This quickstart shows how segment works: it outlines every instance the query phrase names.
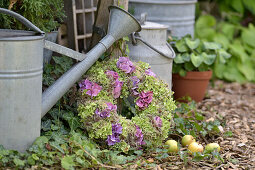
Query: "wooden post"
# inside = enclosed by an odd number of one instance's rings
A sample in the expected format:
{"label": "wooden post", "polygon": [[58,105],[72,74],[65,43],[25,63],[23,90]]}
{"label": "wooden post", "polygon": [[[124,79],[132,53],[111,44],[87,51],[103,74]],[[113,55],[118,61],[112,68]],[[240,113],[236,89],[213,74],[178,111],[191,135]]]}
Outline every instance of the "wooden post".
{"label": "wooden post", "polygon": [[[108,7],[111,5],[115,5],[123,8],[126,10],[128,10],[128,0],[99,0],[97,8],[97,11],[95,21],[93,28],[94,28],[92,36],[92,40],[90,49],[94,47],[103,37],[103,33],[107,33],[108,24],[109,20],[109,12]],[[115,55],[121,54],[119,50],[110,49],[110,51],[113,51]],[[117,54],[115,53],[117,52]],[[119,56],[115,56],[117,57]]]}

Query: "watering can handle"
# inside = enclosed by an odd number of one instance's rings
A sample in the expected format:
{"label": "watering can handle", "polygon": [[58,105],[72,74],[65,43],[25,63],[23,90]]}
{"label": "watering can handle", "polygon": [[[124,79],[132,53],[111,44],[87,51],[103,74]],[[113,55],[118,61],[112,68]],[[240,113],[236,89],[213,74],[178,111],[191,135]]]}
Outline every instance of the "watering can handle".
{"label": "watering can handle", "polygon": [[169,49],[170,49],[173,55],[173,56],[170,57],[165,54],[157,49],[147,42],[141,38],[137,36],[135,36],[135,33],[132,33],[131,36],[132,42],[135,46],[137,44],[137,40],[141,41],[142,42],[150,48],[158,53],[163,56],[167,58],[171,58],[172,59],[176,57],[175,53],[171,46],[167,41],[166,44]]}
{"label": "watering can handle", "polygon": [[39,29],[39,28],[34,25],[28,20],[19,14],[9,10],[2,8],[0,8],[0,13],[6,14],[11,16],[15,18],[25,25],[27,27],[36,32],[41,33],[39,34],[44,34],[44,32]]}

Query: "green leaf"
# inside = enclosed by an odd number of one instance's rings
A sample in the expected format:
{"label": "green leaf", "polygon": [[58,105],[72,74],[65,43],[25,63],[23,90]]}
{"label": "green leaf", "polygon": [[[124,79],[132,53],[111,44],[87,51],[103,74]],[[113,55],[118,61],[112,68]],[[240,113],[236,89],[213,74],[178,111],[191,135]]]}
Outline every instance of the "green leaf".
{"label": "green leaf", "polygon": [[188,53],[184,53],[183,52],[182,57],[185,62],[189,62],[190,60],[190,54]]}
{"label": "green leaf", "polygon": [[61,165],[64,169],[69,170],[73,170],[75,165],[74,160],[73,162],[73,157],[71,156],[64,156],[61,160]]}
{"label": "green leaf", "polygon": [[223,22],[219,24],[219,28],[218,28],[223,34],[224,35],[230,40],[231,40],[235,37],[234,36],[236,30],[236,26],[227,22]]}
{"label": "green leaf", "polygon": [[17,158],[14,158],[13,163],[14,161],[14,163],[17,167],[22,166],[22,167],[25,166],[25,161],[21,160]]}
{"label": "green leaf", "polygon": [[67,121],[68,121],[69,126],[71,130],[71,131],[76,130],[79,126],[80,128],[80,120],[77,116],[76,118],[72,112],[67,112],[69,113],[65,113],[63,116],[63,118]]}
{"label": "green leaf", "polygon": [[40,146],[38,147],[40,148],[44,148],[46,143],[48,143],[48,138],[44,136],[40,136],[42,137],[39,137],[35,140],[34,145]]}
{"label": "green leaf", "polygon": [[249,11],[255,15],[255,1],[253,0],[244,0],[242,1],[245,6]]}
{"label": "green leaf", "polygon": [[225,50],[221,49],[218,51],[219,55],[220,56],[221,56],[225,59],[229,59],[231,56],[231,54],[227,53]]}
{"label": "green leaf", "polygon": [[231,5],[235,10],[243,15],[244,11],[244,7],[242,1],[243,0],[232,0]]}
{"label": "green leaf", "polygon": [[229,43],[230,45],[229,39],[223,34],[219,33],[215,35],[213,39],[213,41],[218,43],[222,45],[224,49],[228,49]]}
{"label": "green leaf", "polygon": [[197,48],[199,45],[200,44],[200,40],[198,39],[192,40],[188,38],[185,38],[185,41],[188,47],[193,50]]}
{"label": "green leaf", "polygon": [[212,65],[214,63],[216,56],[217,55],[211,54],[212,55],[206,54],[204,51],[202,54],[203,58],[203,62],[208,65]]}
{"label": "green leaf", "polygon": [[241,37],[243,42],[253,47],[255,47],[255,29],[244,29],[242,32]]}
{"label": "green leaf", "polygon": [[178,64],[184,63],[184,61],[181,54],[176,54],[178,55],[174,58],[174,62]]}
{"label": "green leaf", "polygon": [[203,42],[205,49],[216,50],[217,49],[221,49],[221,45],[219,43],[213,42]]}
{"label": "green leaf", "polygon": [[243,62],[245,62],[249,57],[245,51],[245,50],[240,40],[238,39],[236,40],[229,46],[232,54]]}
{"label": "green leaf", "polygon": [[197,31],[195,32],[197,37],[202,38],[200,39],[205,39],[209,41],[213,41],[213,37],[214,38],[216,33],[215,29],[211,28],[200,28],[195,30]]}
{"label": "green leaf", "polygon": [[237,68],[241,71],[240,72],[244,74],[247,79],[247,80],[252,81],[254,81],[255,79],[255,70],[254,63],[251,63],[253,62],[249,59],[250,60],[247,60],[243,63],[238,62],[237,64]]}
{"label": "green leaf", "polygon": [[179,52],[184,52],[188,51],[188,47],[187,47],[185,42],[184,39],[179,39],[181,40],[176,41],[175,46]]}
{"label": "green leaf", "polygon": [[184,67],[187,71],[191,71],[195,70],[195,69],[194,65],[190,62],[186,62],[184,65]]}
{"label": "green leaf", "polygon": [[41,128],[43,131],[47,131],[51,130],[51,123],[52,123],[50,119],[47,120],[42,122]]}
{"label": "green leaf", "polygon": [[196,26],[195,24],[197,30],[198,30],[202,28],[209,28],[215,26],[216,22],[216,20],[213,16],[209,15],[204,15],[200,16],[196,22]]}
{"label": "green leaf", "polygon": [[200,65],[203,61],[203,57],[202,57],[199,55],[196,56],[193,52],[191,55],[191,61],[195,67],[199,67]]}
{"label": "green leaf", "polygon": [[186,75],[186,71],[183,69],[182,68],[179,72],[179,75],[183,77],[187,76]]}

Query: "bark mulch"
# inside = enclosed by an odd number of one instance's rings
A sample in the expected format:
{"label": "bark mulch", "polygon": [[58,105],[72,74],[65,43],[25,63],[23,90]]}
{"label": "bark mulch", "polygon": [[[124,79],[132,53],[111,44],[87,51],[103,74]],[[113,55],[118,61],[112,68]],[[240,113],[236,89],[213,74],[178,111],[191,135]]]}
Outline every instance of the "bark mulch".
{"label": "bark mulch", "polygon": [[[225,161],[225,162],[218,167],[213,167],[220,169],[255,169],[255,103],[255,84],[248,83],[243,85],[236,83],[228,83],[221,81],[216,81],[213,88],[212,86],[209,87],[207,97],[202,102],[198,103],[198,109],[202,111],[206,116],[208,121],[216,119],[224,119],[226,123],[225,127],[221,129],[223,134],[215,140],[220,144],[222,152],[221,154]],[[231,137],[227,137],[225,133],[230,130],[233,134]]]}

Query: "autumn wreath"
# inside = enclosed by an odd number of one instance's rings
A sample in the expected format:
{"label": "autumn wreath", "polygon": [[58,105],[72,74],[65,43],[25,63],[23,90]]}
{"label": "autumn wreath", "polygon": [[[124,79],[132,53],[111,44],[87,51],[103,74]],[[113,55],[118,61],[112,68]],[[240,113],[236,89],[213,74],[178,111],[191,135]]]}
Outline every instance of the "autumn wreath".
{"label": "autumn wreath", "polygon": [[79,84],[81,94],[78,104],[78,111],[85,128],[90,138],[105,146],[126,152],[131,148],[140,148],[149,144],[153,146],[160,145],[167,136],[170,128],[171,114],[176,107],[172,97],[172,92],[164,82],[158,79],[152,71],[147,63],[140,62],[136,63],[131,62],[128,57],[121,57],[118,59],[111,59],[107,61],[97,62],[87,73],[84,78]]}

